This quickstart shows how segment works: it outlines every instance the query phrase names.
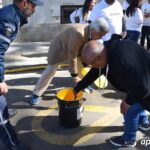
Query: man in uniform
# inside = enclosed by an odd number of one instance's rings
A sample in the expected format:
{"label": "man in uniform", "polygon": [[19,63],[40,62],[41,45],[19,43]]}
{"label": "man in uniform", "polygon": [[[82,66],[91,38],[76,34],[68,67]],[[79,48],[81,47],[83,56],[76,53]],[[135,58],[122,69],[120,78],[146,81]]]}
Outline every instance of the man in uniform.
{"label": "man in uniform", "polygon": [[14,129],[10,123],[9,118],[7,103],[5,98],[5,94],[8,92],[8,88],[6,82],[5,84],[4,75],[4,56],[6,51],[9,47],[11,42],[15,39],[20,27],[27,23],[27,19],[35,12],[35,6],[39,6],[44,4],[38,0],[13,0],[13,4],[11,4],[0,9],[0,139],[6,148],[12,150],[30,150],[25,146],[18,140],[17,135]]}

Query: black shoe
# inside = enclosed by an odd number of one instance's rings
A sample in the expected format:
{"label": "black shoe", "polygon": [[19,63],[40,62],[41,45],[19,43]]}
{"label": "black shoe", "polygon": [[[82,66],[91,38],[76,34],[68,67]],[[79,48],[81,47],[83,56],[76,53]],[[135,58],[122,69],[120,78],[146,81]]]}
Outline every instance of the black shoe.
{"label": "black shoe", "polygon": [[13,109],[8,109],[9,118],[11,118],[15,116],[17,114],[17,110]]}
{"label": "black shoe", "polygon": [[127,141],[129,142],[124,141],[123,137],[121,136],[116,136],[109,139],[109,140],[112,145],[120,147],[135,147],[136,145],[136,141]]}
{"label": "black shoe", "polygon": [[8,149],[13,150],[31,150],[29,148],[25,146],[22,142],[20,142],[14,146],[12,146]]}

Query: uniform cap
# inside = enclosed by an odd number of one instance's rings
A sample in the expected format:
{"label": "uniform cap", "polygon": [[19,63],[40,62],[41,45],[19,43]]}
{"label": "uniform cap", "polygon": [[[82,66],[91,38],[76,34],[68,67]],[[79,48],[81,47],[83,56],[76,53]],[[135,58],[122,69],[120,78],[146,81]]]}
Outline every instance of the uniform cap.
{"label": "uniform cap", "polygon": [[28,0],[28,2],[35,4],[37,6],[43,6],[44,3],[42,1],[38,0]]}

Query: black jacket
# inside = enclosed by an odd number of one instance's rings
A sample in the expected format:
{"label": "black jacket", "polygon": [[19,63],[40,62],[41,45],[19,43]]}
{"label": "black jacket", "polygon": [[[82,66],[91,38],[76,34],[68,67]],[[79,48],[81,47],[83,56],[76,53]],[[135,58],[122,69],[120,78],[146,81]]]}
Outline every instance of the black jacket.
{"label": "black jacket", "polygon": [[[150,54],[142,47],[136,43],[132,41],[126,40],[118,40],[114,39],[116,40],[111,40],[106,43],[105,46],[107,49],[107,59],[109,67],[108,75],[108,79],[111,84],[118,90],[123,92],[127,94],[125,101],[130,105],[135,104],[133,103],[139,102],[143,107],[149,111],[150,111]],[[92,68],[82,81],[78,83],[78,85],[74,88],[76,92],[77,92],[93,82],[99,76],[99,72],[98,69]]]}

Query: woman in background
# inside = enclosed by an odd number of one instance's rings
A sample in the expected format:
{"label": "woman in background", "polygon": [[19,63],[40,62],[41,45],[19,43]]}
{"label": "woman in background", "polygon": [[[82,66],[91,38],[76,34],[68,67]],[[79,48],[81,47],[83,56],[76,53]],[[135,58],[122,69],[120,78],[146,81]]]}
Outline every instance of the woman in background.
{"label": "woman in background", "polygon": [[140,8],[142,3],[142,0],[130,0],[130,2],[129,6],[126,11],[126,26],[128,39],[132,40],[136,42],[138,42],[140,36],[141,30],[143,23],[143,16],[142,12]]}
{"label": "woman in background", "polygon": [[[85,0],[83,7],[82,7],[78,9],[77,9],[71,13],[70,18],[71,23],[82,23],[80,24],[88,23],[90,14],[91,14],[91,11],[95,4],[96,4],[96,0]],[[88,87],[84,89],[84,92],[89,93],[93,92],[94,90],[94,89],[90,84]],[[86,67],[88,66],[84,64],[83,65],[81,61],[78,61],[77,65],[79,70],[81,70],[81,68]],[[81,79],[83,76],[80,72],[79,75]]]}
{"label": "woman in background", "polygon": [[124,0],[123,4],[122,5],[124,15],[126,11],[129,6],[130,0]]}
{"label": "woman in background", "polygon": [[150,0],[146,0],[148,1],[148,3],[144,3],[141,8],[144,18],[144,20],[141,33],[141,39],[140,43],[144,48],[145,41],[145,37],[147,41],[146,49],[147,48],[148,51],[150,48]]}
{"label": "woman in background", "polygon": [[[83,7],[82,7],[78,9],[77,9],[71,13],[70,17],[71,23],[87,23],[88,22],[91,11],[96,2],[96,0],[85,0]],[[74,18],[78,17],[79,18],[79,22],[76,22],[76,19]]]}

